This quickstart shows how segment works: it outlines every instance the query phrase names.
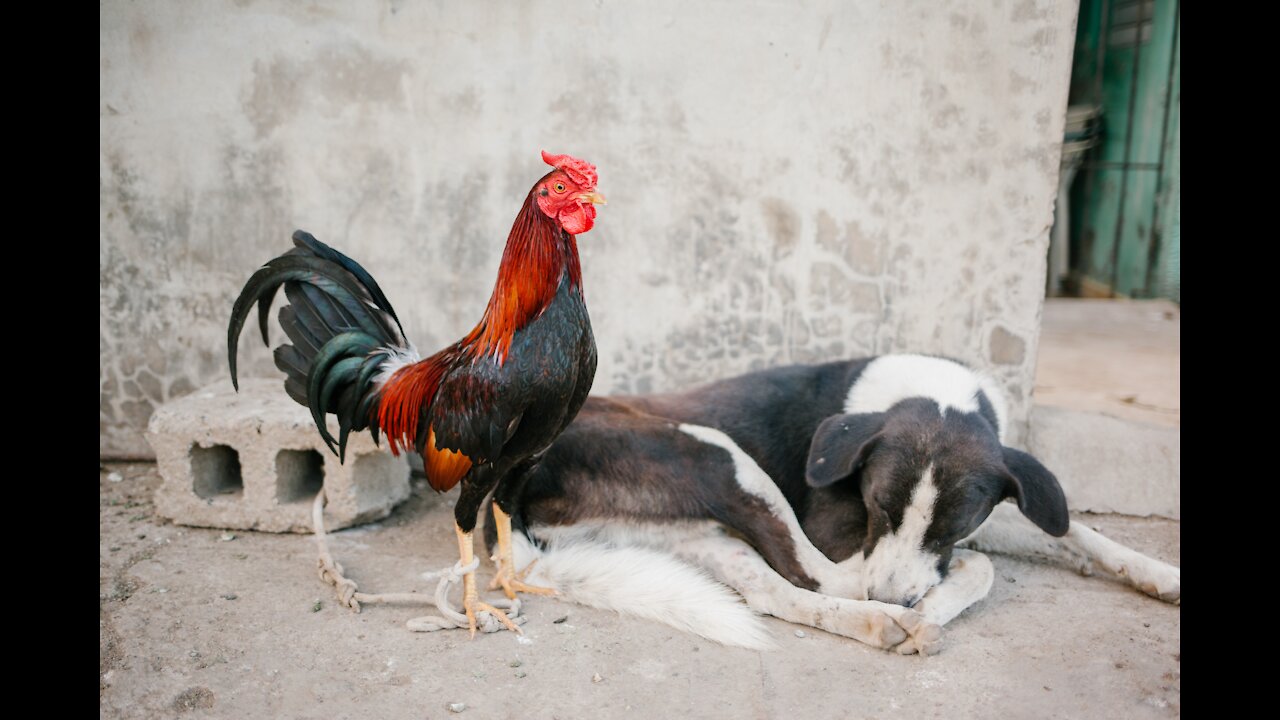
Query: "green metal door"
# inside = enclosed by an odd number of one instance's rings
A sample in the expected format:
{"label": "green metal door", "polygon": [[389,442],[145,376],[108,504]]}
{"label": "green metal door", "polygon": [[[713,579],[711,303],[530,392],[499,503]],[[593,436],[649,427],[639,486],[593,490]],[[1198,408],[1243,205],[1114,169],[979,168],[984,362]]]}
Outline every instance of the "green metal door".
{"label": "green metal door", "polygon": [[1168,297],[1179,299],[1178,266],[1180,95],[1180,0],[1082,0],[1072,81],[1071,104],[1093,103],[1102,106],[1103,136],[1082,166],[1072,192],[1072,274],[1077,291],[1085,296]]}

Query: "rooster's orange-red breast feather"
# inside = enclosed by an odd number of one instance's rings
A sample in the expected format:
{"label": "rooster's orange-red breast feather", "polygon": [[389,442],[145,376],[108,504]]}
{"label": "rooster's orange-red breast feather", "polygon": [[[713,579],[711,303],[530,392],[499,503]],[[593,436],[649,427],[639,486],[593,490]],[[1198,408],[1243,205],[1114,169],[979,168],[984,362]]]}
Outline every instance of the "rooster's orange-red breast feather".
{"label": "rooster's orange-red breast feather", "polygon": [[427,444],[423,451],[424,467],[428,477],[428,481],[435,490],[442,492],[449,490],[461,480],[471,468],[472,463],[469,457],[463,453],[450,450],[437,448],[434,429],[430,429]]}

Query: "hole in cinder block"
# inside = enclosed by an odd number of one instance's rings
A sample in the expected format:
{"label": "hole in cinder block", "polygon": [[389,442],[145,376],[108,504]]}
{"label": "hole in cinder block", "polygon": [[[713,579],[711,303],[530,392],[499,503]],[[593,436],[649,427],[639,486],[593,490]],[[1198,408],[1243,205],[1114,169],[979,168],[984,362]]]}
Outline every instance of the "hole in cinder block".
{"label": "hole in cinder block", "polygon": [[190,450],[191,467],[193,478],[193,490],[199,497],[208,499],[243,493],[243,480],[238,452],[229,446],[219,445],[208,447],[193,445]]}
{"label": "hole in cinder block", "polygon": [[317,450],[283,450],[276,456],[277,490],[276,497],[279,502],[288,503],[312,500],[322,487],[324,478],[324,460]]}

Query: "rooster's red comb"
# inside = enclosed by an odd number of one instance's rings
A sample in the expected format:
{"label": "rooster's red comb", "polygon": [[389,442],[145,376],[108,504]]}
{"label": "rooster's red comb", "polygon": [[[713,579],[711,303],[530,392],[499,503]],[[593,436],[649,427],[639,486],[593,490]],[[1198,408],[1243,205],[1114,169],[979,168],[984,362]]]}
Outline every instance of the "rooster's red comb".
{"label": "rooster's red comb", "polygon": [[547,153],[544,149],[541,153],[544,162],[567,173],[576,184],[586,188],[595,188],[598,178],[596,167],[585,161],[566,154],[562,155],[554,155]]}

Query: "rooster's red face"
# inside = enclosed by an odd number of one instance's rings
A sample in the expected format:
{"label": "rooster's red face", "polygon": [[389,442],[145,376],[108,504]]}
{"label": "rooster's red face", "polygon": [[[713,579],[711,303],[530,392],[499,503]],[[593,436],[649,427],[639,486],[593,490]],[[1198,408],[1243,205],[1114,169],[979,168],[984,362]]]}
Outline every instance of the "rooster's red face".
{"label": "rooster's red face", "polygon": [[589,231],[593,226],[596,213],[595,204],[605,204],[605,197],[596,191],[597,173],[594,165],[567,155],[551,155],[543,151],[542,156],[545,162],[557,169],[540,180],[534,189],[539,207],[543,213],[557,221],[566,232],[575,235]]}

